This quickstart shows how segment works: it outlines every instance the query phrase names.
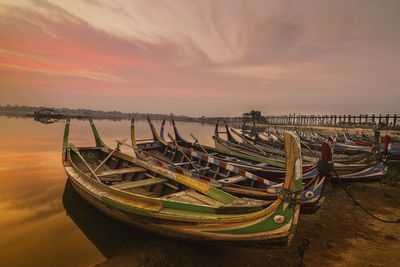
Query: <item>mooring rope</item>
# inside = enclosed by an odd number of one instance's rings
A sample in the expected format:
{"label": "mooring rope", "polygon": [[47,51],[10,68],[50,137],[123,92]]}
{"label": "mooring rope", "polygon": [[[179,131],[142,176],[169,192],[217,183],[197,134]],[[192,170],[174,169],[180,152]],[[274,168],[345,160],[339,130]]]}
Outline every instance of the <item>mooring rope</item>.
{"label": "mooring rope", "polygon": [[398,199],[390,195],[385,191],[383,187],[382,182],[383,175],[382,175],[380,180],[379,181],[380,187],[382,191],[385,196],[392,199],[396,200]]}
{"label": "mooring rope", "polygon": [[335,169],[336,168],[332,168],[340,185],[341,185],[343,189],[347,194],[353,201],[356,205],[360,207],[363,211],[372,217],[382,222],[389,223],[398,223],[400,222],[400,218],[398,219],[392,220],[388,220],[380,218],[373,214],[360,204],[354,197],[347,189],[346,185],[342,182],[337,173]]}
{"label": "mooring rope", "polygon": [[305,252],[308,247],[310,243],[310,241],[308,239],[304,238],[303,239],[301,244],[297,246],[295,253],[295,254],[299,255],[300,259],[300,261],[298,265],[296,266],[301,267],[303,266],[303,261]]}

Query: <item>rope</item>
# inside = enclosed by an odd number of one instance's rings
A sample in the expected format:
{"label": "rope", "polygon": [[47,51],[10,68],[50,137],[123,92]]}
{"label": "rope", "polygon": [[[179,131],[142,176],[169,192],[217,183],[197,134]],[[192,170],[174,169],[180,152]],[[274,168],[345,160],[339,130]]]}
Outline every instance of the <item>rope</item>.
{"label": "rope", "polygon": [[345,185],[341,180],[338,175],[334,167],[333,170],[336,176],[337,180],[347,194],[353,201],[356,205],[360,207],[363,211],[372,217],[382,222],[389,223],[398,223],[400,222],[400,218],[398,219],[392,220],[388,220],[380,218],[373,214],[361,205],[351,194],[347,189]]}
{"label": "rope", "polygon": [[301,195],[303,191],[303,188],[295,190],[285,189],[287,188],[281,188],[281,190],[279,196],[280,199],[291,204],[299,204],[301,200],[298,197],[298,195]]}
{"label": "rope", "polygon": [[382,185],[382,176],[381,179],[379,181],[380,187],[384,195],[389,198],[394,199],[394,200],[398,198],[396,198],[388,194],[384,189]]}
{"label": "rope", "polygon": [[303,266],[303,261],[305,252],[308,247],[310,243],[309,239],[303,238],[302,243],[299,245],[298,246],[295,252],[295,254],[298,254],[300,258],[300,261],[298,265],[296,266],[301,267]]}

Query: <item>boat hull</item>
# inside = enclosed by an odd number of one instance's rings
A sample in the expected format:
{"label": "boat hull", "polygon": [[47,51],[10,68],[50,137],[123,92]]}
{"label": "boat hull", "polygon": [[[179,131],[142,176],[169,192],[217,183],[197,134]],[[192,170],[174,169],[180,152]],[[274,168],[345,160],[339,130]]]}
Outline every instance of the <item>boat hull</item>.
{"label": "boat hull", "polygon": [[122,211],[119,209],[109,205],[90,192],[72,177],[70,175],[69,180],[77,193],[90,204],[104,214],[116,220],[135,228],[144,230],[150,233],[153,233],[165,237],[199,243],[213,244],[217,243],[224,244],[246,246],[253,246],[255,245],[269,247],[284,247],[288,246],[290,238],[289,237],[289,232],[276,234],[276,238],[272,236],[264,241],[262,238],[233,240],[218,239],[220,238],[213,239],[209,237],[198,235],[197,236],[192,233],[186,234],[177,230],[174,231],[173,228],[182,228],[186,226],[193,227],[197,224],[193,223],[172,221],[168,223],[164,220],[149,218],[127,212]]}

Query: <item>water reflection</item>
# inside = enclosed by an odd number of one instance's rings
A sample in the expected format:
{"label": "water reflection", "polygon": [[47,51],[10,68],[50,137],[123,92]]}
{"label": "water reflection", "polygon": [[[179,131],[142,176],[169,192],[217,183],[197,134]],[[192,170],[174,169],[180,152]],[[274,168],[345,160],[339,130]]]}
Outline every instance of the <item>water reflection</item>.
{"label": "water reflection", "polygon": [[[64,126],[63,121],[50,124],[42,124],[28,118],[0,118],[0,266],[90,266],[97,264],[109,266],[267,266],[271,256],[262,248],[244,248],[203,245],[162,238],[129,227],[111,219],[98,211],[79,197],[66,181],[67,177],[61,164],[61,151]],[[95,123],[104,142],[111,147],[116,147],[115,139],[130,138],[130,121],[116,121],[96,120]],[[190,140],[190,133],[194,134],[202,144],[211,145],[214,126],[206,124],[176,122],[183,137]],[[72,120],[70,130],[70,141],[78,146],[94,145],[94,139],[88,122],[83,120]],[[151,138],[151,132],[145,120],[135,122],[137,139]],[[286,250],[281,250],[280,265],[290,262]],[[173,133],[172,124],[168,121],[165,128],[166,133]],[[162,121],[153,121],[158,132]],[[275,258],[278,250],[274,250]]]}
{"label": "water reflection", "polygon": [[[198,244],[194,244],[183,241],[167,239],[133,228],[112,219],[102,213],[92,206],[77,193],[69,181],[67,181],[62,198],[63,204],[67,214],[85,235],[107,259],[104,264],[117,263],[132,264],[136,266],[149,265],[181,265],[184,260],[187,264],[194,265],[195,261],[191,263],[190,257],[198,254],[194,251],[202,251],[206,253],[202,257],[208,258],[210,254],[209,250],[218,251],[218,247],[208,246]],[[187,253],[180,253],[185,249]]]}
{"label": "water reflection", "polygon": [[134,236],[140,235],[140,233],[133,232],[129,227],[110,218],[102,213],[92,206],[77,193],[68,180],[67,179],[62,198],[62,202],[65,209],[66,213],[86,236],[107,259],[115,255],[122,248],[127,246],[125,245],[130,243]]}
{"label": "water reflection", "polygon": [[[64,121],[48,124],[39,123],[30,118],[12,118],[0,117],[0,262],[0,266],[87,266],[102,262],[116,261],[127,256],[127,262],[131,261],[133,265],[148,265],[147,262],[168,261],[184,246],[196,250],[197,246],[189,246],[149,235],[131,229],[100,214],[90,217],[95,219],[91,221],[89,229],[98,231],[91,235],[81,229],[81,223],[75,223],[70,219],[77,216],[66,216],[62,200],[67,178],[61,163],[61,152]],[[114,148],[116,144],[115,139],[130,138],[130,122],[126,120],[120,121],[95,120],[99,132],[105,143]],[[88,121],[82,120],[72,120],[70,131],[70,142],[80,146],[94,145],[94,141]],[[186,139],[192,131],[204,143],[210,143],[213,130],[213,125],[201,125],[197,123],[177,123]],[[150,138],[151,133],[146,121],[136,121],[137,138]],[[85,206],[78,214],[85,216],[94,209],[90,206]],[[166,132],[174,133],[169,121],[166,126]],[[153,121],[159,131],[161,121]],[[193,251],[187,254],[193,255]]]}
{"label": "water reflection", "polygon": [[51,118],[41,117],[35,117],[34,120],[41,123],[45,124],[49,124],[54,123],[60,120],[58,119]]}

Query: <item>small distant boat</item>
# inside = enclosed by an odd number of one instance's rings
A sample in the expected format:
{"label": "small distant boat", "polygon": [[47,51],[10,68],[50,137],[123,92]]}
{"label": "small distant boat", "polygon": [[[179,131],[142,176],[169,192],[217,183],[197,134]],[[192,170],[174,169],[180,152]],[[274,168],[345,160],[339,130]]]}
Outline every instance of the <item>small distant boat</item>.
{"label": "small distant boat", "polygon": [[34,118],[37,119],[45,118],[52,119],[63,119],[67,117],[65,115],[60,113],[53,109],[47,108],[40,108],[40,109],[34,112]]}
{"label": "small distant boat", "polygon": [[68,117],[65,127],[63,143],[62,160],[64,168],[74,189],[80,195],[92,205],[107,215],[120,221],[139,228],[169,237],[199,242],[213,243],[218,242],[233,244],[260,245],[275,247],[287,246],[293,238],[297,224],[300,208],[299,203],[302,191],[300,144],[298,139],[294,134],[287,132],[285,136],[287,154],[286,171],[286,177],[281,192],[275,201],[260,205],[260,200],[245,198],[239,198],[199,181],[154,165],[143,160],[119,152],[115,149],[111,149],[103,143],[94,127],[96,147],[76,147],[68,142],[70,121]]}

